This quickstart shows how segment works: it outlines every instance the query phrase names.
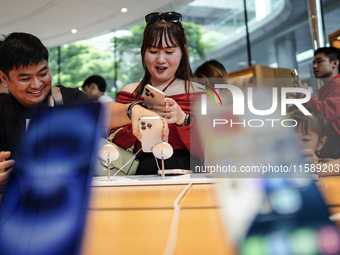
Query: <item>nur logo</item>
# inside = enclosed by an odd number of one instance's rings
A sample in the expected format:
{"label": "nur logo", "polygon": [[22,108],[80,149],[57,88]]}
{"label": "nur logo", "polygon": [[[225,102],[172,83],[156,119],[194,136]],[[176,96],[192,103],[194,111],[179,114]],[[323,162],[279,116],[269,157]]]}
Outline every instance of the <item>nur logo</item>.
{"label": "nur logo", "polygon": [[[202,99],[202,115],[206,115],[206,110],[207,99],[205,94],[202,94],[201,101]],[[218,98],[221,105],[222,107],[222,102],[220,97],[218,93],[213,87],[206,84],[203,84],[212,91],[217,97]],[[214,96],[211,92],[206,89],[200,87],[196,87],[201,90],[202,90],[208,94],[213,100],[215,104],[216,106],[217,104],[217,103]],[[203,107],[204,106],[206,107]]]}
{"label": "nur logo", "polygon": [[[238,87],[234,85],[226,84],[216,84],[215,87],[219,89],[228,89],[231,93],[233,100],[233,115],[244,115],[245,110],[244,109],[246,104],[250,112],[256,115],[260,116],[269,115],[273,113],[277,109],[278,105],[278,99],[279,95],[277,87],[271,87],[272,93],[271,98],[272,104],[270,108],[265,110],[259,110],[254,108],[253,101],[253,88],[248,86],[247,91],[247,99],[246,101],[242,90]],[[311,115],[307,109],[302,105],[311,99],[311,94],[309,90],[303,88],[287,87],[282,87],[281,90],[281,115],[286,115],[286,109],[288,104],[293,104],[297,106],[305,115]],[[202,94],[201,99],[202,103],[201,108],[201,114],[206,116],[207,112],[207,99],[206,94]],[[302,98],[288,99],[287,96],[288,93],[301,93],[306,95]],[[220,97],[217,92],[212,86],[206,85],[210,90],[212,90],[219,100],[222,107],[222,102]],[[205,89],[199,88],[209,94],[217,106],[217,103],[212,93]]]}

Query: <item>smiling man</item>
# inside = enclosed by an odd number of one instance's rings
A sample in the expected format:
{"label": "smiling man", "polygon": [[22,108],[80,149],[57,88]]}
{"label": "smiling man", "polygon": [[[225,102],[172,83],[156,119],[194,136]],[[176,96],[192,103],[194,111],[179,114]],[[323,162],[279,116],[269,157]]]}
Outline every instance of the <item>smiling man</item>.
{"label": "smiling man", "polygon": [[[325,47],[317,49],[314,53],[313,70],[315,77],[321,79],[325,85],[318,91],[318,98],[313,95],[307,104],[317,109],[323,114],[329,125],[328,135],[328,144],[326,144],[324,152],[331,147],[332,155],[327,154],[327,157],[340,157],[340,151],[339,149],[340,145],[340,74],[340,49],[333,47]],[[300,82],[295,84],[295,86],[302,87],[308,89],[308,84]]]}
{"label": "smiling man", "polygon": [[[9,159],[11,156],[11,152],[15,150],[18,145],[22,136],[25,132],[27,124],[34,113],[36,107],[42,107],[53,106],[62,100],[63,104],[72,104],[92,102],[85,93],[76,88],[60,88],[59,98],[61,95],[61,100],[58,100],[54,93],[56,88],[52,86],[52,81],[48,63],[49,54],[47,49],[38,38],[30,34],[24,33],[12,33],[0,40],[0,78],[4,87],[8,88],[9,94],[0,98],[0,190],[7,178],[8,173],[3,171],[7,168],[13,166],[14,161]],[[107,125],[112,127],[116,127],[132,123],[133,133],[140,140],[140,134],[138,130],[138,118],[148,116],[158,116],[157,114],[142,107],[140,102],[135,102],[132,104],[121,104],[114,102],[109,102],[106,106],[111,114],[108,118]],[[166,121],[163,121],[163,140],[167,141],[168,131]]]}

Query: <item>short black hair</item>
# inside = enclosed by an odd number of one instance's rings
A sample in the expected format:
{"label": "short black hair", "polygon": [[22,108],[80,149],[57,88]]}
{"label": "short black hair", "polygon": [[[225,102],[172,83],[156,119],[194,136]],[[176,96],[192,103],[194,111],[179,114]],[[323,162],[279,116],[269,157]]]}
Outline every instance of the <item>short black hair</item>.
{"label": "short black hair", "polygon": [[18,69],[21,67],[26,67],[30,65],[36,65],[45,60],[48,62],[49,54],[47,49],[42,43],[39,38],[31,34],[20,32],[15,32],[8,35],[7,36],[3,35],[3,39],[0,43],[0,69],[7,77],[10,71],[14,69]]}
{"label": "short black hair", "polygon": [[[317,54],[321,53],[328,57],[330,62],[337,59],[338,60],[340,61],[340,49],[339,49],[335,47],[332,46],[328,47],[324,47],[318,48],[318,49],[314,51],[314,57]],[[339,63],[338,68],[339,74],[340,72],[340,65]]]}
{"label": "short black hair", "polygon": [[303,106],[312,114],[310,115],[306,115],[298,108],[294,105],[288,109],[289,117],[297,121],[297,130],[303,132],[301,133],[307,134],[309,129],[319,135],[318,136],[319,140],[326,135],[327,129],[327,122],[322,113],[316,109],[308,105],[304,104]]}
{"label": "short black hair", "polygon": [[83,90],[87,85],[88,87],[91,83],[95,83],[97,86],[100,92],[105,92],[107,85],[105,80],[102,76],[98,75],[91,75],[93,76],[89,76],[84,82],[82,86]]}

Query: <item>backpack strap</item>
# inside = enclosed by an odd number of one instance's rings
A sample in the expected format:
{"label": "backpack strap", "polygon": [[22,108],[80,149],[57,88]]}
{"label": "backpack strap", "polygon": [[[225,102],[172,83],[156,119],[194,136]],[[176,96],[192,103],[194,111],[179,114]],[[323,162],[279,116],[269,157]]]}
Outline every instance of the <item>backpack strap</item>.
{"label": "backpack strap", "polygon": [[61,92],[59,87],[52,86],[51,89],[52,94],[49,98],[49,105],[50,107],[54,107],[55,103],[57,105],[62,105],[64,104],[63,101]]}
{"label": "backpack strap", "polygon": [[[117,133],[123,129],[125,127],[120,127],[122,128],[119,128],[112,133],[111,133],[107,139],[109,142],[114,143],[113,140]],[[135,144],[133,144],[133,145],[125,150],[129,151],[132,155],[133,153],[133,149],[134,151]]]}

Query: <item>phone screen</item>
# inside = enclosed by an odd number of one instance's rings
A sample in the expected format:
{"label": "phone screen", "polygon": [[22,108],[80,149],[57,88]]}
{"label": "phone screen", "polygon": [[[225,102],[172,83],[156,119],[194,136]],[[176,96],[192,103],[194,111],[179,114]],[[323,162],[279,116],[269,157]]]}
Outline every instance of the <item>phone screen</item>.
{"label": "phone screen", "polygon": [[29,126],[19,150],[14,154],[15,164],[5,190],[0,206],[0,240],[1,254],[51,255],[64,254],[79,254],[86,214],[93,169],[98,148],[97,142],[102,129],[102,106],[98,103],[82,105],[61,106],[38,109]]}
{"label": "phone screen", "polygon": [[267,179],[257,180],[257,185],[260,185],[264,195],[261,207],[261,211],[257,214],[248,231],[246,237],[240,245],[240,254],[246,255],[249,254],[273,254],[277,255],[284,254],[340,254],[340,235],[339,230],[335,223],[329,219],[330,214],[313,179],[301,178],[282,179],[269,178]]}

